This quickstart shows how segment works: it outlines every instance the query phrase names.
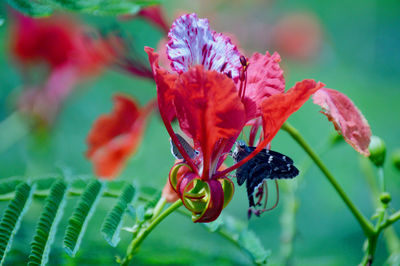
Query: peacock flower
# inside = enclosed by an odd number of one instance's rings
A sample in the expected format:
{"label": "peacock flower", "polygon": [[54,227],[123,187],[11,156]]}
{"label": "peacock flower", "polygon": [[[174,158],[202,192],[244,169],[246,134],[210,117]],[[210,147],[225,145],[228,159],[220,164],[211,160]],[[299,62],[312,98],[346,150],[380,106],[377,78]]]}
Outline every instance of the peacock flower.
{"label": "peacock flower", "polygon": [[[162,119],[173,143],[179,151],[181,159],[177,161],[170,171],[169,182],[172,188],[188,210],[192,212],[193,222],[213,222],[228,204],[234,194],[234,185],[227,175],[249,161],[269,144],[287,118],[304,104],[312,94],[322,88],[324,84],[310,80],[299,82],[285,93],[285,83],[282,70],[279,65],[280,57],[277,53],[269,54],[254,53],[250,58],[246,59],[228,37],[210,29],[208,20],[198,18],[196,14],[184,14],[173,23],[168,35],[169,39],[166,51],[172,71],[159,66],[159,56],[152,48],[146,47],[157,88],[157,101]],[[221,167],[245,125],[253,125],[255,131],[262,127],[263,133],[255,149],[244,159],[227,168]],[[190,154],[173,129],[171,122],[176,117],[180,128],[193,145],[190,149],[197,151]],[[164,193],[170,193],[168,186]]]}
{"label": "peacock flower", "polygon": [[108,115],[103,115],[98,118],[94,124],[87,138],[88,150],[86,154],[87,158],[92,161],[96,175],[102,178],[109,179],[114,179],[120,172],[123,168],[128,158],[135,153],[141,142],[148,118],[155,106],[155,102],[151,101],[145,107],[139,107],[137,103],[130,97],[122,95],[116,95],[114,98],[114,109],[112,113]]}

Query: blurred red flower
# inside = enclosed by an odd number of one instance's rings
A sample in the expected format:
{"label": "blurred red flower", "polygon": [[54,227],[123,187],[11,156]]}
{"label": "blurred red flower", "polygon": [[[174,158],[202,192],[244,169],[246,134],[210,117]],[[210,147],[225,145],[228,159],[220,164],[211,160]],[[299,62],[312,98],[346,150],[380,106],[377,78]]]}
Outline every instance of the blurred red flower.
{"label": "blurred red flower", "polygon": [[272,46],[284,56],[291,59],[307,61],[313,58],[317,55],[321,48],[322,42],[322,27],[316,17],[311,14],[305,13],[293,13],[295,14],[290,14],[280,19],[273,29],[272,38]]}
{"label": "blurred red flower", "polygon": [[119,174],[128,158],[135,153],[143,137],[144,130],[149,116],[155,105],[154,101],[149,102],[145,107],[140,108],[132,98],[122,95],[116,95],[114,98],[114,109],[112,113],[108,115],[103,115],[98,118],[94,124],[87,138],[88,150],[86,154],[87,158],[92,161],[96,175],[102,178],[113,179]]}
{"label": "blurred red flower", "polygon": [[[79,82],[88,77],[98,75],[105,66],[112,61],[114,57],[107,43],[103,40],[89,37],[89,33],[94,31],[80,24],[68,17],[60,16],[52,16],[51,18],[37,19],[26,17],[20,14],[15,14],[15,22],[12,26],[10,42],[13,56],[21,68],[26,80],[28,80],[27,88],[22,94],[19,103],[20,110],[39,119],[44,124],[50,124],[56,116],[63,102]],[[37,83],[37,74],[40,68],[47,71],[38,84],[33,84],[32,78]]]}

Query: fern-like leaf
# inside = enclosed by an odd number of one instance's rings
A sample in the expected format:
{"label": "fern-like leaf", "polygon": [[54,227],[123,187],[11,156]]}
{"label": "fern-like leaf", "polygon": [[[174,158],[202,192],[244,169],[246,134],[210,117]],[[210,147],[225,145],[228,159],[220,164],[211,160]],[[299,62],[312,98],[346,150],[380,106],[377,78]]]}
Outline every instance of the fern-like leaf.
{"label": "fern-like leaf", "polygon": [[34,189],[34,186],[31,186],[26,183],[23,183],[18,185],[15,192],[15,196],[13,200],[11,200],[9,204],[5,210],[2,218],[0,222],[0,264],[2,265],[5,257],[11,246],[12,242],[14,236],[18,230],[23,216],[30,205]]}
{"label": "fern-like leaf", "polygon": [[102,191],[104,186],[103,183],[97,180],[94,180],[88,184],[86,188],[78,202],[68,223],[64,238],[64,248],[68,254],[72,257],[74,257],[79,247],[88,223],[90,219],[101,196]]}
{"label": "fern-like leaf", "polygon": [[50,190],[49,196],[47,197],[43,211],[40,216],[38,223],[36,227],[36,231],[31,244],[31,252],[29,256],[29,260],[28,265],[44,265],[47,263],[49,254],[51,249],[51,245],[54,239],[56,232],[58,224],[61,219],[64,207],[66,202],[65,197],[67,190],[67,185],[61,180],[60,180],[53,183]]}
{"label": "fern-like leaf", "polygon": [[125,186],[116,204],[110,211],[107,215],[102,225],[101,231],[103,236],[111,246],[115,247],[120,240],[119,234],[121,229],[122,223],[122,219],[130,202],[131,202],[135,194],[135,189],[131,184]]}

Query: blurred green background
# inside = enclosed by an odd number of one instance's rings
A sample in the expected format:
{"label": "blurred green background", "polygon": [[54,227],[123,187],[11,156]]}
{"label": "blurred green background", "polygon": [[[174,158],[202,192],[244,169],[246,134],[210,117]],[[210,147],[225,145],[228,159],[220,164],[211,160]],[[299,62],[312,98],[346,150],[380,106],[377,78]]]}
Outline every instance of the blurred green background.
{"label": "blurred green background", "polygon": [[[306,78],[312,78],[321,81],[331,88],[341,91],[350,97],[366,117],[374,134],[385,140],[389,156],[400,144],[400,2],[394,0],[380,1],[315,1],[251,1],[225,0],[189,1],[167,0],[163,6],[169,24],[182,12],[196,12],[201,17],[208,17],[213,30],[232,33],[248,57],[254,52],[276,51],[281,53],[287,88]],[[93,176],[91,166],[84,156],[86,148],[85,139],[96,117],[112,110],[112,95],[119,91],[133,96],[143,105],[155,96],[156,90],[153,82],[117,71],[109,70],[99,77],[79,85],[79,90],[68,99],[58,119],[49,133],[40,137],[29,134],[20,138],[0,152],[0,178],[23,176],[30,178],[67,172],[72,175]],[[360,227],[317,167],[311,166],[298,190],[300,202],[297,218],[298,233],[295,239],[293,265],[355,265],[361,261],[364,238]],[[178,214],[172,214],[146,239],[134,261],[138,264],[207,265],[246,265],[252,263],[247,256],[217,234],[208,233],[203,227]],[[120,178],[161,189],[164,185],[170,168],[174,160],[170,153],[168,135],[159,116],[152,115],[144,139],[138,151],[129,161]],[[102,198],[99,209],[89,224],[89,229],[76,260],[70,260],[61,248],[62,235],[57,235],[58,247],[51,252],[51,265],[89,265],[93,264],[112,265],[115,255],[123,255],[130,236],[123,233],[123,239],[116,249],[109,247],[98,232],[103,215],[114,202]],[[352,199],[369,218],[373,213],[370,192],[360,167],[360,155],[344,142],[323,154],[323,160]],[[234,198],[224,212],[245,222],[260,238],[265,248],[272,251],[270,264],[281,265],[279,253],[282,228],[279,222],[285,200],[283,194],[279,207],[261,217],[247,221],[247,196],[243,187],[236,187]],[[2,4],[1,9],[5,22],[0,28],[0,121],[4,120],[15,111],[15,100],[22,84],[22,77],[9,54],[9,22],[6,6]],[[276,28],[283,19],[299,14],[309,18],[314,29],[315,48],[310,55],[297,57],[289,52],[280,52],[281,46],[274,39],[277,35]],[[142,19],[122,21],[112,17],[98,17],[72,14],[81,20],[100,28],[118,24],[133,37],[137,53],[146,60],[142,46],[156,47],[163,33]],[[320,108],[309,102],[289,119],[315,149],[324,146],[334,129],[331,123],[319,112]],[[24,264],[25,258],[20,254],[27,254],[38,212],[42,205],[38,202],[29,211],[15,240],[9,265]],[[298,165],[308,159],[306,155],[285,132],[279,132],[272,144],[274,149],[291,156]],[[387,187],[393,198],[391,207],[396,210],[400,207],[400,176],[387,159],[385,166]],[[378,243],[376,265],[383,265],[388,256],[384,243],[381,238]],[[0,144],[5,146],[11,138],[2,138]],[[70,201],[66,213],[70,212],[74,202]],[[6,203],[1,202],[0,210],[5,209]],[[297,39],[293,39],[293,46],[297,45]],[[133,223],[128,217],[126,224]]]}

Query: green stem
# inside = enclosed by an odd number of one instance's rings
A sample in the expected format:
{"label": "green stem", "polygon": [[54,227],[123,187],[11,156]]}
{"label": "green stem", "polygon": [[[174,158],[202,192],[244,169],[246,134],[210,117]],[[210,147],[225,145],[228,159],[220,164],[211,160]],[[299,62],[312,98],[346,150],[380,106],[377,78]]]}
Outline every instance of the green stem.
{"label": "green stem", "polygon": [[383,229],[389,226],[394,223],[398,220],[400,219],[400,210],[398,211],[393,214],[389,216],[385,223],[381,225],[382,229]]}
{"label": "green stem", "polygon": [[153,211],[153,219],[155,219],[160,213],[166,204],[166,199],[164,197],[160,197],[160,198],[155,207]]}
{"label": "green stem", "polygon": [[353,203],[333,176],[328,169],[323,163],[319,157],[296,129],[287,122],[282,126],[282,129],[289,133],[294,140],[300,145],[316,164],[320,169],[334,188],[358,222],[366,236],[369,237],[374,234],[374,230],[373,226],[369,220],[365,218],[365,217]]}
{"label": "green stem", "polygon": [[[370,161],[365,158],[361,158],[360,163],[361,169],[366,178],[368,184],[369,184],[371,191],[371,199],[373,204],[376,209],[383,207],[381,202],[379,200],[380,193],[380,189],[376,181],[376,178]],[[383,234],[386,244],[388,250],[390,255],[396,254],[400,252],[400,241],[393,227],[389,226],[384,230]],[[382,177],[382,172],[377,174]],[[382,227],[385,226],[386,222],[380,226]]]}
{"label": "green stem", "polygon": [[378,167],[378,174],[380,186],[381,192],[385,192],[386,190],[385,181],[383,167]]}
{"label": "green stem", "polygon": [[182,202],[183,201],[179,200],[174,203],[158,216],[152,220],[150,224],[142,230],[139,233],[135,239],[133,239],[128,248],[127,254],[125,258],[122,260],[121,265],[129,265],[129,264],[137,250],[143,241],[152,230],[163,220],[170,214],[180,207],[181,205],[182,207]]}

